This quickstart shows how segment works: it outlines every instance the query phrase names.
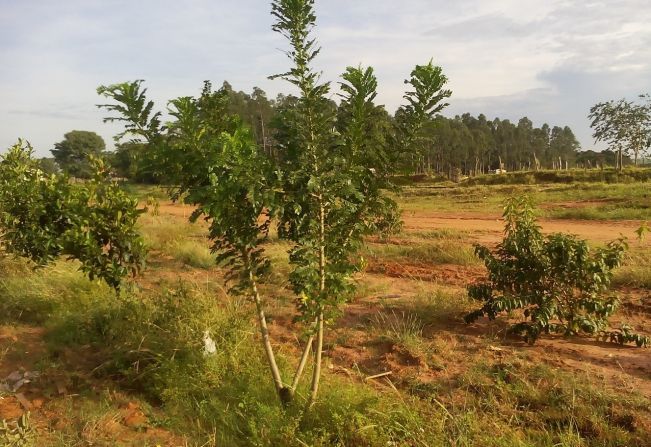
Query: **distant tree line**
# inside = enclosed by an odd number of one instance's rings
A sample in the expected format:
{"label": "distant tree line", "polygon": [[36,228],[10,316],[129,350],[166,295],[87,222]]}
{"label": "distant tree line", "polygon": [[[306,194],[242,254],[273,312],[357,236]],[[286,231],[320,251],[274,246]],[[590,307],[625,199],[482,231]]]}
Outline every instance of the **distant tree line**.
{"label": "distant tree line", "polygon": [[[504,119],[489,119],[483,113],[475,117],[468,113],[450,118],[439,115],[427,119],[409,153],[387,154],[403,174],[432,174],[453,178],[478,175],[499,170],[513,171],[550,169],[593,168],[631,164],[644,154],[647,145],[634,138],[632,143],[627,143],[623,122],[630,123],[630,104],[623,101],[603,103],[593,108],[591,117],[599,128],[594,132],[597,140],[609,142],[610,148],[601,152],[580,150],[580,145],[571,128],[545,124],[536,128],[528,117],[523,117],[517,123]],[[150,152],[141,142],[127,142],[118,144],[114,152],[106,153],[103,139],[92,132],[71,131],[52,150],[54,157],[41,159],[43,169],[50,172],[59,168],[70,175],[83,178],[87,176],[88,168],[87,155],[104,154],[117,176],[144,183],[157,183],[162,181],[151,167]],[[251,93],[234,90],[228,82],[224,82],[220,90],[227,99],[227,112],[239,116],[250,129],[261,151],[274,158],[282,157],[288,149],[279,144],[290,130],[286,127],[298,107],[298,97],[281,94],[270,99],[262,89],[255,87]],[[374,109],[374,121],[379,134],[391,134],[390,129],[400,129],[401,110],[392,115],[381,105]],[[329,100],[327,105],[333,114],[345,113],[335,101]],[[619,128],[607,121],[618,114],[627,113],[628,121],[618,117]],[[640,135],[639,126],[636,135]]]}

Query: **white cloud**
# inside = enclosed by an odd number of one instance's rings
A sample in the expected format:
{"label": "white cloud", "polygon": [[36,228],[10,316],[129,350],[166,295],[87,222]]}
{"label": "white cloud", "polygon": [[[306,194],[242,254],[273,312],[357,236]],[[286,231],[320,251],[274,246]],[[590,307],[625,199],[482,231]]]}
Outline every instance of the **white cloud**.
{"label": "white cloud", "polygon": [[[440,0],[317,0],[318,38],[324,49],[317,65],[324,70],[324,78],[334,81],[347,65],[374,65],[380,80],[380,98],[391,110],[401,103],[405,79],[414,64],[433,59],[444,67],[454,93],[448,113],[471,112],[514,119],[526,115],[536,123],[569,124],[587,147],[592,143],[585,114],[592,103],[605,99],[632,96],[651,90],[651,4],[646,0],[611,0],[605,1],[547,0],[444,1]],[[270,30],[272,20],[267,2],[258,0],[196,0],[186,1],[68,0],[64,2],[0,0],[0,59],[4,64],[0,77],[0,149],[8,146],[20,135],[32,140],[42,155],[70,129],[96,130],[108,140],[116,128],[102,124],[95,88],[100,84],[143,78],[161,107],[167,98],[199,92],[203,79],[212,79],[217,86],[225,78],[239,90],[260,86],[271,95],[292,89],[281,81],[270,81],[265,78],[286,68],[287,62],[278,50],[286,44]]]}

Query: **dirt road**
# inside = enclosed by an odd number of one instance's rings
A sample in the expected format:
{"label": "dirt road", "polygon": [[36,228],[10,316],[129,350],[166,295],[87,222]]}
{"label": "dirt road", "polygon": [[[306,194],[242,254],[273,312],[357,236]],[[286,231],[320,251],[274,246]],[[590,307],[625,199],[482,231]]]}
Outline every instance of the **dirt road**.
{"label": "dirt road", "polygon": [[[472,213],[452,213],[411,212],[403,214],[404,228],[408,231],[422,231],[440,229],[451,229],[471,232],[475,239],[483,243],[492,243],[501,240],[504,224],[499,214],[491,215]],[[640,227],[640,221],[599,221],[577,220],[543,220],[539,221],[544,233],[564,232],[578,235],[582,238],[597,242],[606,242],[624,236],[633,241],[637,237],[635,230]]]}

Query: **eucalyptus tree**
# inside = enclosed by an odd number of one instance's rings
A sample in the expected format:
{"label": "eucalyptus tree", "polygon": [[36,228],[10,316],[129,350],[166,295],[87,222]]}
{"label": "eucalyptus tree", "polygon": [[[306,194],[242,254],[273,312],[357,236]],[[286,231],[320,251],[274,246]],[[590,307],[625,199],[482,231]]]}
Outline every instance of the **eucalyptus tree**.
{"label": "eucalyptus tree", "polygon": [[594,137],[596,141],[602,141],[608,144],[610,149],[618,154],[617,166],[622,169],[624,155],[633,155],[636,165],[639,155],[651,148],[651,99],[648,94],[639,96],[642,101],[638,103],[624,99],[599,103],[591,107],[589,116]]}

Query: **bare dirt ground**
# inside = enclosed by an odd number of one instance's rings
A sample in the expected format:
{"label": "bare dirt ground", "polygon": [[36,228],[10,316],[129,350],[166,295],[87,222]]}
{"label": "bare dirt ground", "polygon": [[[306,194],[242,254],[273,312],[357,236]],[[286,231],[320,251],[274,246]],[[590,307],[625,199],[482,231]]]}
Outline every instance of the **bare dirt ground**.
{"label": "bare dirt ground", "polygon": [[[472,325],[464,324],[460,315],[428,325],[422,335],[437,339],[444,351],[430,359],[370,335],[368,328],[387,307],[403,308],[426,288],[442,287],[463,293],[465,286],[481,278],[485,272],[482,266],[438,265],[381,260],[372,262],[361,280],[369,291],[345,309],[344,314],[325,342],[326,366],[333,372],[361,380],[373,375],[387,373],[384,386],[399,386],[403,381],[416,379],[424,383],[435,380],[451,380],[466,367],[469,358],[500,358],[518,354],[566,370],[587,373],[595,385],[614,390],[632,390],[651,396],[651,353],[649,349],[640,349],[599,342],[589,338],[542,337],[534,347],[504,336],[504,322],[479,321]],[[34,424],[49,433],[77,423],[78,399],[68,381],[72,377],[89,382],[91,389],[109,389],[112,385],[89,378],[93,365],[81,358],[63,357],[60,366],[67,374],[47,373],[22,389],[21,397],[13,395],[0,398],[0,419],[14,420],[27,410],[31,411]],[[150,420],[156,417],[154,410],[142,408],[127,395],[113,392],[112,409],[101,419],[83,424],[77,429],[90,445],[113,445],[110,440],[124,439],[124,445],[184,445],[184,440],[155,426]],[[494,244],[501,240],[503,225],[499,214],[491,215],[470,212],[444,213],[423,212],[403,214],[405,232],[448,229],[468,232],[468,242]],[[0,381],[13,371],[30,371],[42,367],[47,357],[43,327],[0,326],[0,356]],[[639,223],[631,221],[613,221],[541,220],[543,232],[570,232],[599,244],[623,236],[634,239]],[[154,252],[150,269],[139,281],[142,287],[152,289],[169,279],[182,277],[190,282],[217,281],[214,270],[180,269],[179,263]],[[627,321],[644,333],[651,334],[651,290],[622,290],[624,305],[614,322]],[[291,307],[282,307],[272,310],[273,320],[270,328],[275,341],[290,351],[301,352],[292,331],[286,331],[293,324]],[[163,202],[159,209],[161,217],[172,216],[187,218],[192,212],[190,207]]]}
{"label": "bare dirt ground", "polygon": [[[503,339],[503,343],[511,350],[524,350],[534,357],[563,369],[587,372],[598,382],[609,388],[637,389],[651,397],[651,354],[648,349],[625,347],[584,338],[565,339],[561,337],[542,338],[534,347],[518,341]],[[339,329],[362,328],[368,324],[370,317],[378,312],[377,300],[385,296],[398,301],[410,300],[423,282],[432,282],[447,287],[462,289],[468,284],[480,279],[485,273],[483,266],[437,265],[414,262],[396,262],[388,261],[371,261],[364,280],[383,289],[381,293],[366,297],[349,306],[339,324]],[[416,231],[449,230],[468,232],[468,241],[494,245],[502,239],[504,224],[499,213],[489,214],[469,211],[465,212],[415,212],[403,213],[404,230],[408,233]],[[383,372],[388,368],[418,370],[419,361],[392,351],[395,347],[382,344],[374,344],[363,329],[359,329],[347,346],[337,346],[332,353],[333,366],[346,369],[366,366],[369,374]],[[544,233],[565,232],[575,234],[596,243],[604,243],[624,236],[633,241],[636,237],[635,231],[640,225],[640,221],[602,221],[541,219],[539,223]],[[622,319],[647,334],[651,334],[651,290],[620,290],[624,303],[622,311],[613,321],[615,326]],[[492,324],[486,321],[467,326],[457,319],[436,328],[447,333],[480,338],[499,330]],[[182,205],[165,203],[160,206],[161,215],[189,216],[192,208]],[[586,206],[585,202],[567,202],[567,208]],[[282,339],[283,329],[275,327]],[[432,371],[421,371],[425,376],[431,375]],[[290,318],[277,320],[277,324],[284,320],[289,324]],[[400,358],[406,363],[400,367]]]}
{"label": "bare dirt ground", "polygon": [[[154,426],[150,420],[159,416],[154,409],[142,407],[140,403],[122,392],[114,391],[115,385],[92,377],[92,371],[94,366],[92,353],[74,352],[63,352],[58,354],[59,367],[47,367],[49,356],[43,336],[44,328],[25,326],[0,326],[0,352],[6,352],[6,356],[0,364],[0,381],[11,374],[40,371],[41,375],[22,385],[16,393],[0,394],[0,420],[14,421],[26,412],[30,412],[30,424],[38,433],[39,445],[153,446],[186,446],[184,439],[166,430]],[[94,415],[88,411],[92,408],[102,408],[101,412]],[[83,395],[78,394],[79,389],[84,389]]]}
{"label": "bare dirt ground", "polygon": [[[483,243],[493,243],[501,240],[504,225],[500,214],[489,215],[471,212],[443,213],[407,213],[403,214],[404,228],[408,231],[418,231],[438,229],[449,229],[473,232],[472,238]],[[640,225],[640,221],[593,221],[571,220],[557,220],[541,219],[539,223],[544,233],[564,232],[574,234],[586,239],[596,242],[607,242],[623,236],[633,240],[636,236],[635,231]]]}

